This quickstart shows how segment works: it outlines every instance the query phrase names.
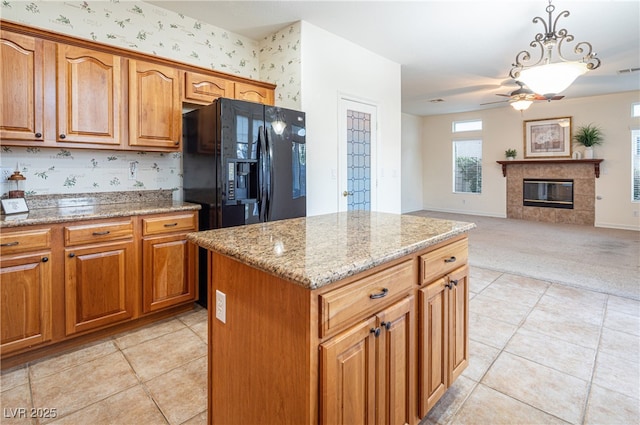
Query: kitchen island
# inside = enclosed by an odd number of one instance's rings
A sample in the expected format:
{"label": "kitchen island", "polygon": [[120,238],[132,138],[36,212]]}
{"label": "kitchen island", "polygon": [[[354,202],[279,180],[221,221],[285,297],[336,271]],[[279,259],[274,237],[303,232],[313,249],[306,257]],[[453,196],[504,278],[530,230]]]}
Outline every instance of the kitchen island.
{"label": "kitchen island", "polygon": [[468,364],[468,298],[467,233],[475,224],[405,215],[370,212],[347,212],[192,233],[186,235],[189,240],[208,250],[209,275],[209,424],[259,424],[418,423]]}

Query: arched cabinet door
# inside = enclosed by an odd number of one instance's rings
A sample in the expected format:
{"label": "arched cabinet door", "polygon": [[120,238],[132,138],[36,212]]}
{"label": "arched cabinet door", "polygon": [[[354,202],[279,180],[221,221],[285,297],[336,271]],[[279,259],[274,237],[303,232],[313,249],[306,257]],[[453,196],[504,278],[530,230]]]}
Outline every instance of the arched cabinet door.
{"label": "arched cabinet door", "polygon": [[121,68],[123,59],[118,56],[73,46],[57,44],[57,73],[58,119],[56,141],[62,143],[76,143],[81,144],[92,143],[111,145],[120,145],[120,136],[121,118],[120,113],[123,101]]}
{"label": "arched cabinet door", "polygon": [[160,150],[180,150],[181,146],[182,106],[180,88],[180,73],[178,69],[142,61],[131,60],[129,64],[129,146],[136,147],[158,148]]}
{"label": "arched cabinet door", "polygon": [[36,141],[44,141],[43,116],[43,41],[32,37],[5,31],[0,31],[0,52],[2,60],[0,84],[0,100],[2,104],[0,119],[0,136],[3,140]]}

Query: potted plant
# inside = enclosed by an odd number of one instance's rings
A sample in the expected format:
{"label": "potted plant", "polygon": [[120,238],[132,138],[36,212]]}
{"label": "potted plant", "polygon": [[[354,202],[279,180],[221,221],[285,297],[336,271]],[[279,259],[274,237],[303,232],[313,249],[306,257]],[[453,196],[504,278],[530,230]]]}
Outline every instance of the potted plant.
{"label": "potted plant", "polygon": [[589,125],[578,127],[575,134],[574,133],[573,139],[577,144],[585,147],[584,156],[587,160],[593,158],[593,146],[601,145],[603,141],[603,134],[601,129],[597,126],[593,124],[589,124]]}
{"label": "potted plant", "polygon": [[517,153],[516,149],[508,149],[505,151],[505,155],[508,160],[513,160],[516,158],[517,154]]}

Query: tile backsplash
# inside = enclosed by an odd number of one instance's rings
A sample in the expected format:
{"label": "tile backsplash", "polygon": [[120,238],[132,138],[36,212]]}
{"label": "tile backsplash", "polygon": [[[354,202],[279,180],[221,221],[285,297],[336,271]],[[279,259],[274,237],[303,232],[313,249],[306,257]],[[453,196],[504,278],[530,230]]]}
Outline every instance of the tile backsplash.
{"label": "tile backsplash", "polygon": [[[116,151],[19,147],[2,146],[0,165],[4,169],[19,170],[26,179],[20,182],[20,189],[24,190],[26,196],[33,195],[149,190],[176,190],[176,197],[180,196],[182,181],[181,153],[132,152]],[[3,180],[0,184],[1,196],[7,196],[9,190],[15,189],[16,183]]]}

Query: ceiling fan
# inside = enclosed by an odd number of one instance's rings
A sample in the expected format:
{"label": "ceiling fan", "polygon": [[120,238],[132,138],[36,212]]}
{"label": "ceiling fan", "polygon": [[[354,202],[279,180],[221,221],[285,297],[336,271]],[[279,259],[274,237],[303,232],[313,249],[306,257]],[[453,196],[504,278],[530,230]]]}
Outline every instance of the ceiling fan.
{"label": "ceiling fan", "polygon": [[562,99],[564,96],[556,95],[549,99],[544,96],[535,93],[529,89],[524,87],[523,83],[516,80],[515,83],[519,85],[518,89],[508,94],[495,94],[498,96],[508,97],[509,99],[500,101],[484,103],[480,105],[486,105],[498,103],[508,102],[517,110],[524,110],[534,101],[541,100],[545,100],[549,101]]}

